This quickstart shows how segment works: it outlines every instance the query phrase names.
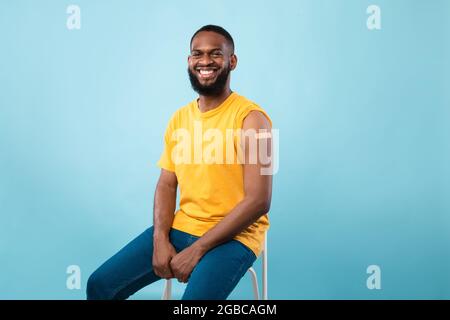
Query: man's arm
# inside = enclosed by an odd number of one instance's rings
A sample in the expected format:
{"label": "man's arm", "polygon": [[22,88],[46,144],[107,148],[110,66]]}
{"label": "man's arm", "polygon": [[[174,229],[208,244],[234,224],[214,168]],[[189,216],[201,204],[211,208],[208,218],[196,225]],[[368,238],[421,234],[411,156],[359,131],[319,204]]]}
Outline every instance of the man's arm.
{"label": "man's arm", "polygon": [[[190,274],[195,266],[204,254],[216,246],[232,239],[257,220],[262,215],[268,212],[270,207],[272,188],[272,175],[261,175],[261,169],[271,166],[271,163],[263,165],[258,153],[256,164],[248,163],[250,149],[246,140],[242,142],[246,144],[245,153],[245,157],[246,161],[243,165],[244,175],[244,188],[245,194],[244,199],[235,206],[230,213],[217,224],[209,230],[199,239],[172,259],[171,266],[174,276],[181,282],[187,282]],[[270,124],[266,117],[259,111],[253,111],[245,118],[242,130],[253,129],[257,132],[261,129],[265,129],[270,132]],[[267,136],[262,136],[262,142],[266,144],[266,153],[271,154],[272,150],[272,138]]]}
{"label": "man's arm", "polygon": [[156,188],[154,200],[154,207],[153,224],[154,228],[153,239],[154,246],[152,263],[155,274],[165,279],[173,278],[173,274],[170,268],[170,260],[177,254],[175,249],[171,243],[170,244],[169,234],[174,218],[174,213],[176,205],[176,195],[178,182],[175,173],[162,169]]}
{"label": "man's arm", "polygon": [[[272,164],[267,164],[263,165],[259,156],[259,145],[257,152],[257,164],[247,163],[250,157],[249,152],[250,150],[248,140],[243,141],[245,144],[245,162],[243,166],[244,178],[244,187],[245,195],[243,200],[223,219],[214,227],[207,232],[198,240],[194,243],[200,250],[203,254],[218,245],[232,239],[257,220],[262,215],[269,212],[270,208],[272,189],[272,175],[262,175],[260,170]],[[243,123],[243,131],[254,129],[257,132],[262,129],[266,129],[270,133],[270,124],[266,117],[259,111],[252,111],[245,119]],[[272,150],[272,141],[271,137],[263,136],[261,141],[257,139],[257,143],[265,143],[267,146],[267,153],[270,154]]]}
{"label": "man's arm", "polygon": [[170,230],[174,219],[174,213],[176,205],[176,195],[178,183],[175,173],[161,168],[160,176],[156,187],[154,201],[154,214],[153,218],[154,232],[154,238],[163,239],[168,239]]}

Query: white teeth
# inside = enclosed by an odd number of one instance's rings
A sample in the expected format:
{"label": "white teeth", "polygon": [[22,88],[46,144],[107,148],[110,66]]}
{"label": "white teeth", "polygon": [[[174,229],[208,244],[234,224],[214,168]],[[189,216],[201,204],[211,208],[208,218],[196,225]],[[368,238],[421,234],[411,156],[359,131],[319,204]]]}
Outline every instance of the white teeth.
{"label": "white teeth", "polygon": [[201,75],[208,75],[213,73],[213,70],[201,70],[199,71]]}

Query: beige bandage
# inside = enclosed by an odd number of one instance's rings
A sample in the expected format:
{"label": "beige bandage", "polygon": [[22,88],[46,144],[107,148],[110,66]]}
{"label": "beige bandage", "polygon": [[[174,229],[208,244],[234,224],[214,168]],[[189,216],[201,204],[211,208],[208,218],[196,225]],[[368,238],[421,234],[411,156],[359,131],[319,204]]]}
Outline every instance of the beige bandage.
{"label": "beige bandage", "polygon": [[255,138],[258,139],[267,139],[272,137],[271,132],[261,132],[259,133],[255,133]]}

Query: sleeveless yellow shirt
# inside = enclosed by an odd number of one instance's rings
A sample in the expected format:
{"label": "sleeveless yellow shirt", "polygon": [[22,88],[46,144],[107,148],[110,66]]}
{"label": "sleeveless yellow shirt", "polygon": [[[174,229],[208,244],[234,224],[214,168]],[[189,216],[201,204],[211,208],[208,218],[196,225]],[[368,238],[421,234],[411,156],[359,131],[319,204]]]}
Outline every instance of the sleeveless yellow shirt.
{"label": "sleeveless yellow shirt", "polygon": [[[199,111],[197,99],[176,111],[170,120],[164,136],[164,150],[158,162],[158,166],[176,174],[180,191],[179,209],[176,211],[172,228],[197,236],[201,236],[223,219],[244,197],[243,166],[238,160],[239,138],[234,134],[237,129],[242,129],[243,119],[252,111],[259,111],[263,113],[272,125],[271,120],[265,111],[255,103],[233,92],[223,103],[214,109],[204,112]],[[252,250],[258,258],[261,253],[264,235],[269,226],[269,222],[267,212],[234,238]]]}

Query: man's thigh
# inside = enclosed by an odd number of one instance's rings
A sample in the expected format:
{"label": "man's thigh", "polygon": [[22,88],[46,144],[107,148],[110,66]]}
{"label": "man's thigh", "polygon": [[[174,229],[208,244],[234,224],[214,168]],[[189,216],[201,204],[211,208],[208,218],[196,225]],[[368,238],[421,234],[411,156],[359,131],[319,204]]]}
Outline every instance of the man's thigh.
{"label": "man's thigh", "polygon": [[231,240],[212,249],[205,254],[196,266],[191,274],[185,291],[182,300],[225,300],[233,290],[247,271],[253,264],[256,259],[255,254],[248,248],[237,240]]}
{"label": "man's thigh", "polygon": [[[100,266],[90,277],[88,282],[87,291],[88,299],[126,299],[137,291],[151,283],[162,279],[154,273],[152,264],[153,252],[153,235],[154,227],[152,226],[130,242]],[[171,229],[170,234],[170,240],[177,252],[181,251],[189,244],[192,237],[188,234],[177,230]]]}

